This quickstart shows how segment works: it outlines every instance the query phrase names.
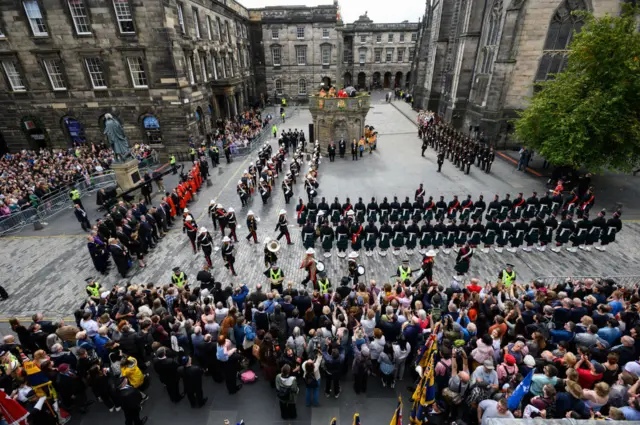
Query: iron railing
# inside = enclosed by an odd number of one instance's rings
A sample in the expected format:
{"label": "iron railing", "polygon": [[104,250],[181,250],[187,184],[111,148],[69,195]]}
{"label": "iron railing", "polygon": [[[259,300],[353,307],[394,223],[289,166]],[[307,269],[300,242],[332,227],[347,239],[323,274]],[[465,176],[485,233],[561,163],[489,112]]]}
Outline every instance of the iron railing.
{"label": "iron railing", "polygon": [[620,286],[627,288],[633,288],[636,284],[640,284],[640,275],[611,275],[607,276],[603,275],[590,275],[588,276],[553,276],[539,277],[535,280],[540,280],[547,286],[551,286],[565,282],[570,279],[572,281],[583,281],[586,279],[594,279],[596,282],[610,279]]}

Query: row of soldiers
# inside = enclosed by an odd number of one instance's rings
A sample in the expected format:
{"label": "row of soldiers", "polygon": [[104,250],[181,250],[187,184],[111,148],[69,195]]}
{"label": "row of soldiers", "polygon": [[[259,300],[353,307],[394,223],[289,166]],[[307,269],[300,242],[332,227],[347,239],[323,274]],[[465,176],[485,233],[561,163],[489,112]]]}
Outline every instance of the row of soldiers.
{"label": "row of soldiers", "polygon": [[306,146],[306,141],[304,131],[296,129],[292,130],[289,128],[286,132],[283,130],[279,139],[278,142],[279,145],[284,147],[284,148],[287,153],[290,149],[294,149],[301,144],[302,151],[304,151]]}

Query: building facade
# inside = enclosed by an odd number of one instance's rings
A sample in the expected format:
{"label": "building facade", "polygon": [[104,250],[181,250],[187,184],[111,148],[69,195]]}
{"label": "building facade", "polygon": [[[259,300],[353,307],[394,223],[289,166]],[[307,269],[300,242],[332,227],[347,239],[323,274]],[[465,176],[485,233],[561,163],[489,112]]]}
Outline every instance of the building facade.
{"label": "building facade", "polygon": [[551,78],[566,66],[567,50],[573,31],[580,31],[583,21],[571,13],[577,10],[588,10],[599,16],[619,13],[621,0],[435,0],[427,3],[425,14],[420,30],[417,53],[412,64],[413,76],[411,83],[416,107],[436,111],[447,121],[465,132],[482,133],[488,141],[501,148],[514,144],[512,121],[520,110],[526,108],[528,99],[533,95],[537,83]]}
{"label": "building facade", "polygon": [[25,148],[68,147],[75,143],[105,141],[102,131],[104,113],[110,113],[121,121],[132,144],[143,142],[155,145],[163,155],[185,147],[189,136],[199,141],[210,134],[217,118],[229,116],[246,108],[250,98],[256,95],[249,38],[249,11],[233,0],[198,2],[187,0],[165,0],[161,2],[137,2],[125,0],[0,0],[0,64],[2,75],[0,79],[0,151],[14,151]]}

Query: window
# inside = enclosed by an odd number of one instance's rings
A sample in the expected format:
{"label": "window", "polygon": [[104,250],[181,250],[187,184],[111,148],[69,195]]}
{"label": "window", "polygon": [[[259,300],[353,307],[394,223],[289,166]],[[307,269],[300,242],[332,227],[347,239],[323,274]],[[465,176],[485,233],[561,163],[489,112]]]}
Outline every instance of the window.
{"label": "window", "polygon": [[393,34],[388,34],[388,42],[393,42],[394,37]]}
{"label": "window", "polygon": [[272,54],[273,66],[280,66],[281,64],[281,48],[277,46],[273,46],[275,47],[272,47]]}
{"label": "window", "polygon": [[282,82],[280,79],[276,79],[275,82],[275,86],[276,92],[279,96],[280,95],[283,93],[283,89]]}
{"label": "window", "polygon": [[418,34],[416,33],[412,33],[411,36],[411,41],[413,42],[417,41],[417,38]]}
{"label": "window", "polygon": [[366,41],[366,35],[361,35],[360,37],[360,41],[361,43],[365,43]]}
{"label": "window", "polygon": [[5,73],[11,85],[12,91],[25,91],[26,89],[23,81],[21,76],[14,62],[5,59],[2,63]]}
{"label": "window", "polygon": [[196,38],[200,39],[201,38],[199,20],[199,14],[197,9],[193,7],[192,11],[194,24],[194,29]]}
{"label": "window", "polygon": [[133,83],[134,88],[148,88],[148,83],[145,71],[142,57],[128,57],[127,60],[129,68],[131,79]]}
{"label": "window", "polygon": [[178,2],[177,8],[177,12],[178,20],[182,34],[186,34],[186,32],[184,18],[182,5]]}
{"label": "window", "polygon": [[46,71],[53,90],[56,91],[62,90],[66,90],[66,85],[62,74],[62,70],[61,61],[58,59],[44,59],[43,62]]}
{"label": "window", "polygon": [[374,62],[379,63],[381,62],[381,58],[382,50],[381,48],[378,48],[374,50]]}
{"label": "window", "polygon": [[486,39],[482,51],[483,55],[480,69],[482,74],[491,73],[500,33],[500,26],[502,18],[502,3],[497,2],[491,10],[489,20],[488,27],[486,31]]}
{"label": "window", "polygon": [[307,80],[301,79],[298,82],[298,94],[301,95],[305,95],[307,94],[306,81]]}
{"label": "window", "polygon": [[382,37],[382,35],[381,34],[377,34],[376,37],[376,43],[381,43]]}
{"label": "window", "polygon": [[404,56],[404,49],[398,49],[397,54],[397,61],[399,62],[403,62]]}
{"label": "window", "polygon": [[303,27],[297,27],[296,34],[298,39],[304,39],[305,35],[305,28]]}
{"label": "window", "polygon": [[229,22],[227,21],[225,21],[225,31],[227,36],[227,40],[230,44],[231,42],[231,35],[229,26]]}
{"label": "window", "polygon": [[235,73],[235,64],[234,57],[230,55],[229,60],[230,76],[233,76]]}
{"label": "window", "polygon": [[217,70],[217,65],[216,61],[215,54],[211,54],[212,65],[214,81],[218,79]]}
{"label": "window", "polygon": [[365,64],[366,60],[366,50],[362,49],[359,52],[359,62],[361,65]]}
{"label": "window", "polygon": [[206,61],[206,54],[202,53],[200,55],[200,64],[203,81],[207,81],[208,79],[208,71]]}
{"label": "window", "polygon": [[82,35],[91,34],[90,23],[88,17],[87,11],[84,5],[83,0],[68,0],[68,4],[71,16],[74,24],[75,30],[77,35]]}
{"label": "window", "polygon": [[[329,29],[327,28],[323,28],[322,31],[322,37],[326,39],[329,38]],[[303,81],[305,80],[300,80]]]}
{"label": "window", "polygon": [[393,54],[393,48],[387,48],[386,53],[386,62],[392,62]]}
{"label": "window", "polygon": [[114,9],[119,28],[121,34],[129,34],[135,32],[134,28],[133,19],[131,8],[127,0],[113,0]]}
{"label": "window", "polygon": [[306,65],[306,46],[296,46],[295,51],[296,49],[296,54],[297,64],[300,65]]}
{"label": "window", "polygon": [[409,49],[409,62],[412,62],[415,56],[415,49],[411,48],[413,49]]}
{"label": "window", "polygon": [[271,31],[271,38],[275,40],[278,40],[279,38],[279,29],[275,28],[274,27]]}
{"label": "window", "polygon": [[206,16],[207,28],[207,32],[208,38],[209,40],[213,40],[213,33],[211,19],[209,16]]}
{"label": "window", "polygon": [[346,50],[346,48],[343,52],[343,62],[347,63],[352,61],[352,54],[350,50]]}
{"label": "window", "polygon": [[30,24],[33,35],[38,36],[47,36],[48,34],[46,24],[44,19],[41,13],[40,8],[36,0],[27,0],[23,2],[23,3],[26,14]]}
{"label": "window", "polygon": [[404,43],[405,39],[405,34],[403,33],[401,33],[399,37],[400,37],[400,38],[399,42],[402,43]]}
{"label": "window", "polygon": [[191,55],[185,55],[184,60],[185,58],[185,62],[187,74],[187,78],[190,84],[194,84],[195,83],[195,79],[193,66],[192,59]]}
{"label": "window", "polygon": [[325,45],[321,47],[322,61],[322,65],[330,65],[331,55],[331,46],[327,45]]}
{"label": "window", "polygon": [[218,34],[219,38],[220,41],[224,41],[222,39],[222,27],[220,19],[216,17],[216,21]]}
{"label": "window", "polygon": [[564,0],[557,9],[549,27],[543,50],[543,55],[534,81],[544,81],[553,79],[555,74],[563,71],[567,65],[567,55],[574,32],[580,32],[584,22],[583,17],[573,15],[572,12],[578,10],[587,10],[583,0],[574,0],[570,1]]}
{"label": "window", "polygon": [[86,58],[85,62],[92,86],[95,89],[103,89],[107,88],[107,84],[104,75],[102,66],[102,62],[100,58]]}

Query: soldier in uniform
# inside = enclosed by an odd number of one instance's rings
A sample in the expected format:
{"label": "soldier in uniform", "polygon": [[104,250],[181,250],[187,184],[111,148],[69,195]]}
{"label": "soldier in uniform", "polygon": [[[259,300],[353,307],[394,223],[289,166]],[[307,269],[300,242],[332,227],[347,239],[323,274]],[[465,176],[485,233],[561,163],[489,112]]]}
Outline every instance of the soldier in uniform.
{"label": "soldier in uniform", "polygon": [[490,173],[491,167],[495,159],[495,153],[493,149],[493,147],[491,147],[487,156],[486,161],[486,172],[487,174]]}
{"label": "soldier in uniform", "polygon": [[242,206],[246,206],[248,203],[249,195],[249,191],[247,187],[243,181],[239,179],[237,186],[237,193],[240,198]]}
{"label": "soldier in uniform", "polygon": [[328,220],[330,213],[330,209],[329,205],[326,201],[325,197],[321,197],[321,201],[318,205],[318,210],[323,212],[323,216],[324,216],[323,220]]}
{"label": "soldier in uniform", "polygon": [[536,215],[533,220],[529,223],[528,230],[526,234],[524,239],[528,246],[523,247],[523,251],[528,252],[532,252],[532,247],[538,243],[540,235],[541,235],[544,229],[545,224],[539,215]]}
{"label": "soldier in uniform", "polygon": [[467,218],[462,219],[458,227],[458,231],[457,233],[455,242],[458,247],[454,250],[457,252],[459,248],[460,248],[466,244],[468,240],[468,236],[471,230],[471,227],[468,222]]}
{"label": "soldier in uniform", "polygon": [[379,231],[375,224],[375,220],[370,220],[364,230],[364,244],[366,251],[366,256],[372,256],[374,248],[376,247],[376,243],[378,236]]}
{"label": "soldier in uniform", "polygon": [[588,214],[595,201],[594,191],[593,187],[589,187],[588,191],[584,194],[579,205],[577,214],[578,218],[582,218],[585,213]]}
{"label": "soldier in uniform", "polygon": [[437,172],[441,172],[442,165],[444,164],[445,154],[445,152],[443,148],[442,150],[440,150],[437,156],[437,162],[438,168]]}
{"label": "soldier in uniform", "polygon": [[422,226],[420,230],[420,253],[424,254],[424,253],[432,243],[433,235],[433,227],[430,222],[430,220],[425,220],[425,222]]}
{"label": "soldier in uniform", "polygon": [[422,218],[423,202],[424,201],[419,198],[420,199],[417,199],[413,202],[412,207],[411,219],[419,222]]}
{"label": "soldier in uniform", "polygon": [[509,217],[506,217],[504,222],[500,223],[500,228],[497,239],[497,243],[498,247],[494,250],[499,253],[502,253],[504,246],[508,245],[514,233],[514,227]]}
{"label": "soldier in uniform", "polygon": [[519,193],[517,197],[513,202],[511,207],[510,216],[512,220],[517,220],[521,218],[523,210],[525,210],[526,206],[526,202],[523,197],[523,193]]}
{"label": "soldier in uniform", "polygon": [[276,264],[278,259],[276,253],[268,249],[269,242],[273,241],[272,240],[271,238],[267,236],[264,241],[264,258],[265,266],[266,268],[270,268],[272,264]]}
{"label": "soldier in uniform", "polygon": [[361,197],[358,197],[358,202],[354,205],[355,217],[358,222],[363,223],[365,219],[366,209],[366,207]]}
{"label": "soldier in uniform", "polygon": [[469,245],[468,243],[465,243],[463,247],[459,249],[456,259],[455,269],[458,276],[463,276],[468,272],[470,264],[470,259],[472,258],[474,251]]}
{"label": "soldier in uniform", "polygon": [[408,254],[412,254],[417,245],[418,240],[420,237],[420,229],[418,225],[418,220],[413,219],[411,224],[407,227],[406,231],[407,235],[407,238],[405,243]]}
{"label": "soldier in uniform", "polygon": [[447,205],[445,201],[444,200],[444,196],[441,195],[439,201],[435,204],[436,212],[435,218],[436,220],[440,220],[444,218],[447,211]]}
{"label": "soldier in uniform", "polygon": [[577,188],[574,188],[569,196],[566,201],[563,207],[563,211],[565,211],[569,214],[573,215],[579,203],[579,199],[578,192]]}
{"label": "soldier in uniform", "polygon": [[309,281],[311,281],[315,290],[319,289],[318,288],[317,275],[317,262],[315,258],[315,249],[311,248],[308,248],[305,254],[305,256],[299,269],[305,269],[308,275],[301,281],[301,285],[306,286]]}
{"label": "soldier in uniform", "polygon": [[601,234],[600,239],[601,245],[594,247],[598,250],[602,252],[606,251],[606,245],[615,241],[616,234],[620,232],[622,227],[622,223],[620,219],[621,211],[615,211],[612,218],[607,221],[605,230]]}
{"label": "soldier in uniform", "polygon": [[185,219],[183,225],[183,233],[187,232],[186,233],[191,243],[194,255],[197,251],[196,246],[196,240],[198,227],[192,216],[188,215]]}
{"label": "soldier in uniform", "polygon": [[334,162],[335,160],[336,150],[336,146],[334,142],[332,141],[331,141],[327,148],[330,162]]}
{"label": "soldier in uniform", "polygon": [[472,196],[468,195],[467,199],[463,201],[462,202],[460,206],[461,213],[460,214],[460,219],[463,220],[467,220],[470,216],[473,211],[473,205]]}
{"label": "soldier in uniform", "polygon": [[373,222],[377,221],[377,217],[380,209],[376,201],[375,197],[371,197],[371,201],[367,206],[367,221],[369,222],[373,221]]}
{"label": "soldier in uniform", "polygon": [[526,222],[524,218],[519,219],[514,226],[513,238],[512,236],[511,241],[511,247],[506,249],[510,252],[515,253],[522,244],[525,236],[529,232],[529,227]]}
{"label": "soldier in uniform", "polygon": [[263,177],[261,177],[259,181],[259,189],[263,204],[266,204],[271,195],[271,189]]}
{"label": "soldier in uniform", "polygon": [[291,180],[288,176],[283,179],[281,187],[285,198],[285,203],[288,204],[293,195],[293,190],[291,182]]}
{"label": "soldier in uniform", "polygon": [[406,231],[406,227],[402,221],[398,221],[393,228],[393,235],[392,244],[394,248],[393,252],[395,256],[399,253],[399,249],[404,246],[405,242]]}
{"label": "soldier in uniform", "polygon": [[247,216],[246,223],[249,234],[245,237],[248,242],[252,236],[256,245],[258,243],[257,236],[257,221],[254,215],[253,211],[250,210],[247,214]]}
{"label": "soldier in uniform", "polygon": [[389,201],[388,203],[387,197],[384,197],[383,201],[380,205],[380,215],[379,222],[382,223],[389,220],[390,216],[391,207]]}
{"label": "soldier in uniform", "polygon": [[590,252],[592,245],[599,241],[601,234],[605,231],[606,227],[606,222],[605,218],[606,212],[605,210],[601,210],[598,214],[596,218],[592,222],[592,227],[587,236],[585,245],[582,249]]}
{"label": "soldier in uniform", "polygon": [[396,223],[400,220],[401,208],[400,204],[398,201],[397,196],[394,196],[393,201],[390,205],[391,210],[390,215],[390,219],[391,223]]}
{"label": "soldier in uniform", "polygon": [[364,228],[361,221],[357,217],[351,227],[351,246],[353,251],[357,252],[361,249],[363,240],[365,235],[364,232]]}
{"label": "soldier in uniform", "polygon": [[450,221],[456,218],[458,210],[460,209],[460,203],[457,195],[454,195],[453,200],[449,202],[448,206],[447,207],[447,217]]}
{"label": "soldier in uniform", "polygon": [[308,249],[313,247],[315,243],[315,229],[311,221],[308,219],[302,229],[301,236],[302,236],[303,246]]}
{"label": "soldier in uniform", "polygon": [[400,218],[403,222],[408,223],[411,218],[412,209],[412,205],[409,197],[406,197],[404,202],[401,205],[401,211]]}
{"label": "soldier in uniform", "polygon": [[510,195],[511,194],[507,193],[502,201],[500,201],[500,208],[498,214],[498,220],[502,222],[503,221],[508,217],[512,207],[512,202],[510,199]]}
{"label": "soldier in uniform", "polygon": [[386,252],[390,247],[390,243],[393,231],[392,227],[388,224],[390,223],[386,220],[382,220],[383,223],[380,229],[380,236],[378,244],[378,247],[380,251],[380,255],[386,256]]}
{"label": "soldier in uniform", "polygon": [[345,218],[346,218],[349,212],[352,211],[353,211],[353,207],[350,201],[350,197],[349,199],[347,196],[346,201],[342,206],[342,217]]}
{"label": "soldier in uniform", "polygon": [[424,213],[422,218],[426,221],[430,221],[434,219],[434,214],[436,206],[434,205],[436,205],[433,201],[433,197],[429,196],[428,200],[423,204]]}
{"label": "soldier in uniform", "polygon": [[328,221],[324,220],[321,227],[320,232],[321,244],[324,251],[324,257],[330,257],[331,253],[331,250],[333,246],[334,232],[332,228],[329,225]]}
{"label": "soldier in uniform", "polygon": [[538,214],[542,216],[541,217],[542,219],[546,219],[544,218],[551,213],[552,200],[549,192],[546,192],[542,198],[540,198],[539,203]]}
{"label": "soldier in uniform", "polygon": [[234,267],[235,259],[233,251],[234,251],[234,248],[229,237],[225,236],[222,240],[223,244],[221,250],[222,258],[226,268],[231,272],[233,276],[237,276]]}
{"label": "soldier in uniform", "polygon": [[470,229],[470,236],[468,240],[469,245],[474,249],[481,243],[481,239],[485,232],[485,226],[481,222],[479,218],[474,220],[474,222]]}
{"label": "soldier in uniform", "polygon": [[313,224],[315,223],[317,219],[318,209],[317,205],[312,199],[308,202],[307,207],[308,214],[307,219],[307,220],[311,222]]}
{"label": "soldier in uniform", "polygon": [[485,227],[485,232],[482,238],[482,241],[484,245],[482,251],[484,253],[488,253],[491,246],[495,243],[496,239],[500,232],[500,227],[497,221],[497,216],[495,215],[490,218]]}
{"label": "soldier in uniform", "polygon": [[342,258],[346,257],[346,251],[348,247],[349,239],[349,228],[348,228],[345,220],[341,220],[339,225],[337,226],[335,234],[336,234],[338,252],[338,256]]}
{"label": "soldier in uniform", "polygon": [[441,217],[437,223],[434,227],[434,235],[432,243],[433,247],[437,250],[443,245],[445,238],[447,234],[447,227],[444,223],[443,219]]}
{"label": "soldier in uniform", "polygon": [[428,145],[428,140],[426,137],[422,139],[422,146],[421,151],[422,149],[421,155],[422,157],[426,156],[424,154],[427,149]]}
{"label": "soldier in uniform", "polygon": [[330,205],[331,222],[333,226],[337,226],[339,224],[342,217],[342,207],[337,197],[335,197],[334,202]]}
{"label": "soldier in uniform", "polygon": [[558,226],[558,222],[556,218],[556,213],[553,211],[545,221],[543,232],[541,233],[539,246],[537,247],[538,251],[543,252],[546,250],[546,245],[552,243],[553,239],[553,234]]}
{"label": "soldier in uniform", "polygon": [[571,237],[570,239],[573,244],[573,247],[567,247],[567,251],[574,253],[577,252],[578,248],[585,250],[585,244],[587,236],[593,225],[589,217],[588,213],[583,213],[580,221],[576,225],[575,233]]}
{"label": "soldier in uniform", "polygon": [[348,275],[352,280],[353,286],[357,288],[359,276],[357,269],[358,268],[357,259],[359,254],[356,252],[349,253],[348,266]]}
{"label": "soldier in uniform", "polygon": [[306,205],[304,205],[303,199],[299,197],[299,204],[296,206],[297,220],[299,227],[302,227],[305,223],[306,225],[308,212]]}
{"label": "soldier in uniform", "polygon": [[425,193],[425,191],[421,182],[419,186],[419,187],[415,192],[414,199],[415,201],[419,201],[422,203],[424,203]]}
{"label": "soldier in uniform", "polygon": [[197,250],[203,249],[202,250],[208,265],[211,269],[212,265],[211,255],[213,246],[213,241],[212,237],[205,227],[201,227],[199,230],[197,240]]}
{"label": "soldier in uniform", "polygon": [[570,237],[573,233],[575,229],[575,225],[572,220],[572,216],[563,212],[563,216],[559,226],[556,233],[556,247],[551,249],[554,252],[559,253],[561,249],[562,245],[568,243]]}
{"label": "soldier in uniform", "polygon": [[452,249],[455,244],[455,239],[458,233],[458,226],[455,218],[450,220],[446,227],[446,234],[443,241],[444,246],[443,253],[447,255],[451,252]]}
{"label": "soldier in uniform", "polygon": [[279,240],[285,235],[288,245],[293,245],[292,244],[288,228],[288,223],[286,215],[286,210],[280,209],[279,215],[278,222],[275,229],[281,231],[276,239]]}

